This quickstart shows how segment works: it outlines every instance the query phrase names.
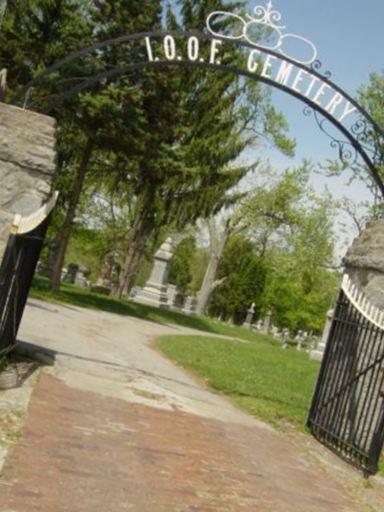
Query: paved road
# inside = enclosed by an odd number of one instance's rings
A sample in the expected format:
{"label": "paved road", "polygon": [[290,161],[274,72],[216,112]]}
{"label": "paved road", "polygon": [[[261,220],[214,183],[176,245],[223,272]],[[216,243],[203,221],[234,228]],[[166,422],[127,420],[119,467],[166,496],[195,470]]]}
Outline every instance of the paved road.
{"label": "paved road", "polygon": [[9,460],[0,487],[0,512],[81,512],[117,512],[129,510],[140,512],[244,511],[255,512],[364,512],[364,506],[355,502],[305,451],[295,445],[283,434],[240,411],[224,398],[208,390],[151,348],[151,340],[162,334],[192,333],[192,330],[68,306],[51,304],[33,300],[27,308],[19,338],[56,352],[56,365],[43,372],[32,398],[22,438]]}

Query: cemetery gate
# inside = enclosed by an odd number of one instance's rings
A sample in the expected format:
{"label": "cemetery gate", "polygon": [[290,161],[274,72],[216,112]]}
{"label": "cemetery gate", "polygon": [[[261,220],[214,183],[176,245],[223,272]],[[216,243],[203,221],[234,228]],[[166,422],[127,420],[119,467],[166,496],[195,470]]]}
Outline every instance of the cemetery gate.
{"label": "cemetery gate", "polygon": [[[158,68],[193,67],[238,75],[241,80],[254,80],[283,92],[300,101],[304,106],[304,115],[310,116],[327,137],[346,168],[353,166],[358,162],[367,169],[380,194],[384,196],[382,172],[384,160],[384,131],[361,105],[331,79],[331,73],[323,69],[316,46],[307,37],[289,32],[285,24],[281,25],[282,17],[270,0],[264,5],[256,5],[250,14],[217,11],[209,13],[205,22],[198,30],[160,30],[124,35],[96,43],[73,53],[44,69],[15,93],[11,101],[22,107],[39,109],[54,116],[70,97],[99,86],[111,84],[141,70]],[[384,435],[384,418],[381,375],[384,356],[383,323],[366,310],[367,305],[352,287],[344,283],[337,305],[329,342],[310,412],[308,424],[316,437],[342,455],[370,472],[375,470]],[[73,62],[81,62],[81,72],[73,76]],[[111,52],[119,56],[113,65],[106,57]],[[39,91],[46,81],[48,88]],[[47,89],[50,93],[40,102]],[[35,255],[29,265],[34,266]],[[19,305],[26,299],[22,296]]]}
{"label": "cemetery gate", "polygon": [[367,299],[352,283],[349,277],[345,275],[334,312],[333,320],[325,352],[308,419],[308,426],[317,439],[348,461],[362,469],[367,474],[376,473],[384,442],[384,312],[371,305]]}
{"label": "cemetery gate", "polygon": [[35,213],[27,217],[16,215],[12,226],[11,232],[0,269],[0,356],[10,351],[16,345],[16,338],[30,288],[52,212],[57,200],[57,192],[52,199]]}

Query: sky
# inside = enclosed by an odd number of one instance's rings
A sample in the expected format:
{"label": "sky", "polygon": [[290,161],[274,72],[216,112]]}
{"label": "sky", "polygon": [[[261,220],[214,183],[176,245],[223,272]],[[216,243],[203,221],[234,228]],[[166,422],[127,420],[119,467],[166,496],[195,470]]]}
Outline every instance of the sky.
{"label": "sky", "polygon": [[[287,32],[297,34],[311,40],[317,48],[324,71],[329,70],[332,74],[331,80],[355,98],[361,85],[368,84],[370,75],[373,71],[380,73],[384,72],[384,0],[308,0],[274,0],[272,6],[282,14],[281,24],[287,27]],[[305,105],[287,94],[274,90],[273,95],[274,105],[283,112],[290,125],[290,133],[297,141],[296,155],[293,159],[284,156],[270,147],[264,147],[261,151],[262,158],[269,160],[273,167],[280,170],[297,165],[305,158],[315,163],[338,158],[337,150],[330,148],[330,141],[318,128],[313,117],[304,117],[303,110]],[[369,199],[370,195],[365,186],[359,181],[347,187],[348,172],[341,178],[328,178],[317,175],[313,176],[312,183],[319,192],[326,186],[335,197],[347,196],[356,202]],[[350,226],[346,235],[339,233],[341,239],[337,248],[338,256],[342,255],[356,233],[349,222]],[[265,5],[267,0],[249,0],[248,4],[250,13],[256,5]],[[347,217],[342,217],[338,220],[348,222]]]}
{"label": "sky", "polygon": [[[332,72],[332,80],[349,94],[355,97],[359,87],[368,83],[371,71],[384,72],[384,33],[382,25],[384,17],[384,0],[368,0],[364,3],[359,0],[273,0],[274,7],[283,14],[283,21],[289,31],[307,37],[316,45],[323,68]],[[298,141],[296,161],[306,156],[316,161],[337,154],[329,146],[329,140],[320,133],[313,120],[302,115],[303,108],[300,102],[282,93],[273,93],[276,106],[283,111],[289,122],[292,134]],[[264,2],[249,1],[251,7]]]}

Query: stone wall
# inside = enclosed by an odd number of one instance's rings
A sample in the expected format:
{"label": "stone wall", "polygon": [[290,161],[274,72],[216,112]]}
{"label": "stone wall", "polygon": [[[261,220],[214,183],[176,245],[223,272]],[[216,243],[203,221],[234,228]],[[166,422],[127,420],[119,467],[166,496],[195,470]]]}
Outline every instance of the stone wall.
{"label": "stone wall", "polygon": [[10,227],[15,214],[28,215],[36,211],[51,196],[52,180],[55,169],[55,122],[53,118],[5,104],[0,102],[0,262],[8,239]]}

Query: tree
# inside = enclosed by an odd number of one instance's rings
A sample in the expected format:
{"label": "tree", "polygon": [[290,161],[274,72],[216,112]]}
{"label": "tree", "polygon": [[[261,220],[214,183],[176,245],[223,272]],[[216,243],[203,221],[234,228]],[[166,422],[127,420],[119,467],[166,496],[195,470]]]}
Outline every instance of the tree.
{"label": "tree", "polygon": [[[244,198],[239,207],[227,221],[239,234],[221,238],[224,256],[215,259],[215,274],[208,268],[206,273],[211,279],[206,288],[212,292],[210,312],[217,314],[220,310],[227,315],[231,314],[236,321],[241,321],[243,314],[252,302],[256,302],[258,313],[264,314],[272,308],[275,324],[293,329],[319,330],[336,288],[338,276],[333,270],[333,223],[335,209],[329,197],[318,197],[309,186],[310,166],[306,161],[300,168],[286,171],[280,176],[267,168],[259,179],[259,184]],[[225,257],[227,249],[223,239],[229,239],[227,247],[231,247],[233,266],[220,263]],[[252,271],[261,279],[253,278],[257,289],[253,293],[254,299],[250,300],[245,283],[253,284]],[[249,261],[243,253],[247,247],[249,251]],[[238,252],[236,261],[236,244],[238,244]],[[207,302],[211,294],[204,297]],[[221,230],[215,229],[215,234]]]}
{"label": "tree", "polygon": [[303,174],[304,170],[292,173],[286,172],[283,178],[274,182],[270,168],[265,171],[259,171],[267,178],[249,193],[247,197],[243,198],[235,209],[230,212],[221,222],[221,228],[213,218],[208,225],[211,246],[210,251],[210,258],[199,294],[196,312],[200,315],[204,313],[208,305],[212,293],[216,287],[221,284],[221,280],[216,280],[216,276],[225,247],[231,235],[247,230],[256,239],[260,256],[264,255],[270,237],[280,228],[293,220],[292,204],[303,194],[302,187],[298,180],[299,175]]}
{"label": "tree", "polygon": [[266,275],[265,261],[255,253],[254,244],[241,235],[231,237],[226,246],[218,268],[217,279],[222,282],[214,289],[208,312],[212,315],[219,316],[224,319],[230,318],[233,322],[238,324],[244,322],[247,311],[252,303],[258,304],[256,314],[259,314],[263,305],[263,297]]}
{"label": "tree", "polygon": [[[66,184],[61,191],[61,208],[65,213],[51,283],[52,290],[57,292],[62,267],[72,227],[87,177],[101,161],[107,172],[113,167],[117,187],[127,184],[133,196],[133,221],[126,248],[116,296],[131,286],[141,257],[149,240],[163,226],[172,223],[180,228],[202,216],[213,214],[233,200],[225,194],[247,173],[247,168],[234,166],[233,162],[255,138],[252,113],[258,112],[259,131],[268,125],[273,137],[283,143],[284,124],[282,118],[274,114],[268,95],[262,94],[259,86],[247,87],[246,81],[230,75],[219,75],[191,70],[163,73],[143,72],[140,77],[136,76],[94,84],[75,97],[67,95],[66,89],[78,76],[95,74],[99,69],[112,68],[130,62],[132,48],[112,47],[72,62],[61,69],[60,73],[47,76],[31,93],[34,105],[39,110],[56,116],[60,127],[57,185]],[[89,42],[162,25],[162,3],[151,0],[144,2],[137,0],[128,3],[121,0],[76,3],[72,0],[54,0],[48,3],[41,0],[31,0],[27,3],[16,2],[12,14],[5,18],[7,29],[4,34],[2,55],[11,70],[13,95],[34,76],[71,50],[87,46]],[[199,7],[187,1],[183,24],[204,22],[207,10],[221,6],[222,2],[204,1]],[[168,26],[177,27],[176,17],[168,9]],[[293,148],[285,139],[287,152]],[[22,40],[18,34],[26,32],[27,37]],[[219,109],[216,101],[219,96],[221,100]]]}
{"label": "tree", "polygon": [[222,221],[220,227],[217,219],[211,218],[207,223],[210,241],[210,255],[208,263],[200,289],[198,293],[198,297],[196,309],[196,315],[202,315],[206,311],[211,295],[217,286],[219,286],[222,282],[224,278],[216,279],[216,277],[219,266],[224,250],[229,239],[234,230],[234,226],[230,217]]}
{"label": "tree", "polygon": [[[351,201],[347,197],[340,201],[339,205],[341,210],[348,215],[352,222],[354,228],[358,232],[363,228],[369,219],[372,220],[383,218],[384,214],[384,204],[382,194],[365,164],[358,160],[351,163],[349,162],[329,161],[323,168],[323,172],[329,176],[337,176],[347,169],[350,171],[350,177],[348,185],[357,180],[371,192],[371,199],[358,202]],[[366,111],[380,128],[383,132],[384,122],[384,74],[372,73],[368,84],[361,87],[358,92],[358,102]],[[374,157],[377,168],[382,179],[384,179],[384,140],[383,135],[378,133],[371,129],[369,129],[359,135],[360,142],[367,148],[372,148],[368,152],[372,158],[373,153],[375,153]]]}
{"label": "tree", "polygon": [[[165,90],[157,84],[151,83],[152,96],[147,97],[151,102],[156,115],[149,124],[156,135],[145,155],[144,171],[140,168],[137,184],[137,218],[127,243],[127,251],[117,292],[118,297],[132,284],[141,254],[151,233],[168,223],[176,225],[179,229],[201,217],[212,215],[234,200],[226,192],[235,186],[249,169],[233,165],[237,158],[245,148],[256,141],[256,125],[263,131],[268,126],[267,133],[287,152],[292,152],[292,142],[283,136],[286,126],[282,117],[276,114],[270,103],[268,94],[263,92],[259,84],[251,84],[237,76],[187,68],[167,72],[168,80]],[[201,2],[197,5],[186,1],[181,3],[181,27],[187,29],[193,24],[198,27],[205,21],[207,13],[214,8],[223,7],[224,2],[210,1]],[[166,22],[170,28],[179,28],[179,23],[169,8]],[[156,175],[149,167],[151,160],[157,169]],[[166,159],[166,169],[159,169],[159,164]],[[170,112],[172,116],[163,121],[164,113]],[[170,136],[164,140],[164,125],[168,127],[165,133]],[[161,147],[161,154],[155,151]],[[156,155],[152,160],[152,150]]]}
{"label": "tree", "polygon": [[331,303],[338,284],[338,274],[334,270],[334,243],[333,224],[335,213],[335,208],[330,197],[318,197],[308,184],[310,167],[306,164],[299,169],[286,171],[281,179],[261,195],[257,192],[255,196],[251,195],[250,202],[247,206],[247,213],[254,222],[248,234],[258,247],[258,254],[263,257],[267,269],[264,302],[265,310],[272,309],[274,322],[281,327],[287,327],[294,331],[300,329],[320,331],[325,314]]}
{"label": "tree", "polygon": [[192,274],[191,269],[196,250],[196,239],[192,236],[188,236],[181,241],[176,248],[171,263],[168,282],[175,285],[181,292],[186,293],[192,280]]}

